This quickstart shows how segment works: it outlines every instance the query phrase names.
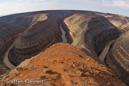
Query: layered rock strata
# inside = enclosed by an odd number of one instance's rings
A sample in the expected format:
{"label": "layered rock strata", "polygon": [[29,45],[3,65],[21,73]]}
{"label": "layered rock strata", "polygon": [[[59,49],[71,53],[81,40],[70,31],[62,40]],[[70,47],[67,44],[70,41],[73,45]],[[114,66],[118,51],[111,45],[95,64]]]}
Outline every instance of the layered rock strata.
{"label": "layered rock strata", "polygon": [[125,32],[129,30],[129,18],[124,16],[113,14],[103,14],[103,16],[104,16],[114,25],[120,30],[122,31],[120,32]]}
{"label": "layered rock strata", "polygon": [[73,10],[47,10],[49,11],[45,10],[47,11],[38,11],[34,12],[22,13],[10,15],[6,16],[0,17],[0,21],[2,21],[16,24],[28,27],[34,23],[38,22],[38,21],[42,20],[44,14],[49,14],[55,17],[56,18],[61,18],[61,21],[64,17],[65,18],[74,14],[81,13],[85,14],[87,13],[94,14],[98,14],[104,16],[113,24],[119,29],[123,32],[124,32],[128,30],[129,18],[129,17],[119,15],[107,13],[106,14],[104,13],[89,11]]}
{"label": "layered rock strata", "polygon": [[8,47],[8,43],[12,41],[11,40],[15,38],[16,37],[25,30],[25,28],[21,26],[16,25],[3,22],[0,22],[0,56],[2,56],[2,55]]}
{"label": "layered rock strata", "polygon": [[25,28],[30,27],[39,22],[47,19],[46,14],[38,14],[36,15],[32,15],[20,16],[16,18],[14,23],[19,25],[22,26],[27,27]]}
{"label": "layered rock strata", "polygon": [[[84,11],[60,10],[56,10],[54,11],[42,11],[34,12],[19,14],[11,15],[3,17],[0,17],[0,21],[3,21],[13,23],[13,24],[6,23],[2,22],[0,24],[0,55],[1,56],[0,61],[0,75],[6,72],[6,70],[9,70],[3,62],[2,63],[3,59],[2,57],[7,49],[13,42],[16,37],[21,33],[25,26],[27,28],[28,28],[23,34],[18,37],[14,43],[14,45],[9,52],[8,56],[9,60],[12,64],[17,65],[19,64],[26,59],[30,58],[35,55],[39,54],[39,52],[43,51],[50,46],[55,43],[64,41],[69,43],[80,49],[86,53],[89,56],[93,58],[97,61],[100,62],[99,58],[96,58],[102,55],[101,54],[103,55],[103,51],[104,51],[105,56],[107,53],[106,54],[104,50],[107,48],[108,43],[116,40],[122,32],[126,32],[129,28],[129,18],[124,16],[108,14],[101,13],[88,11]],[[126,47],[128,43],[127,38],[128,38],[127,34],[119,38],[115,44],[114,46],[111,42],[112,50],[108,53],[107,57],[105,60],[108,67],[115,71],[119,77],[121,79],[128,84],[129,77],[128,68],[129,68],[128,63],[128,47]],[[111,49],[110,45],[109,44],[107,52]],[[63,40],[60,38],[64,38]],[[79,74],[83,74],[81,73],[79,72]],[[103,56],[102,59],[104,59]],[[18,25],[13,25],[16,24]]]}
{"label": "layered rock strata", "polygon": [[127,32],[122,34],[116,41],[112,47],[105,60],[106,63],[109,68],[110,68],[117,73],[118,77],[129,85],[129,45],[128,47],[129,41],[129,31]]}
{"label": "layered rock strata", "polygon": [[5,73],[6,75],[9,71],[9,69],[3,62],[4,56],[3,58],[4,54],[8,48],[13,42],[18,35],[22,33],[25,29],[25,28],[20,26],[8,23],[2,22],[0,22],[0,80],[1,78]]}
{"label": "layered rock strata", "polygon": [[105,17],[93,14],[74,14],[74,15],[69,17],[64,20],[64,22],[69,30],[70,33],[73,40],[72,46],[73,45],[80,49],[84,51],[89,55],[96,58],[103,49],[105,47],[106,43],[117,38],[118,38],[121,33],[117,28],[108,21]]}
{"label": "layered rock strata", "polygon": [[9,59],[14,65],[18,65],[19,64],[26,59],[27,59],[35,55],[44,50],[50,46],[55,43],[60,42],[62,41],[61,34],[62,34],[57,22],[55,18],[49,15],[45,16],[47,17],[46,20],[40,22],[36,24],[29,28],[15,40],[14,46],[10,51],[9,55]]}
{"label": "layered rock strata", "polygon": [[[24,81],[21,84],[28,86],[32,85],[32,84],[28,82],[28,84],[27,84],[24,82],[25,80],[34,81],[32,80],[38,81],[42,81],[43,79],[43,83],[37,84],[33,84],[33,85],[34,86],[75,86],[105,86],[103,85],[112,86],[127,86],[122,81],[118,80],[114,73],[113,72],[102,65],[100,65],[94,60],[88,56],[83,52],[68,44],[64,44],[61,43],[57,44],[56,44],[47,49],[43,52],[42,51],[39,55],[28,60],[26,60],[13,70],[5,77],[2,80],[6,82],[5,84],[3,83],[2,85],[4,86],[5,85],[8,86],[6,80],[11,81],[17,80],[20,81]],[[16,83],[10,85],[17,86],[22,86],[16,82]]]}
{"label": "layered rock strata", "polygon": [[52,11],[41,11],[33,12],[25,13],[17,14],[6,16],[0,17],[0,21],[9,22],[10,23],[17,24],[21,26],[23,26],[27,28],[33,25],[38,22],[42,21],[47,17],[45,15],[49,14],[50,15],[54,17],[60,21],[61,21],[65,18],[73,14],[73,12],[71,11],[55,10],[50,10]]}

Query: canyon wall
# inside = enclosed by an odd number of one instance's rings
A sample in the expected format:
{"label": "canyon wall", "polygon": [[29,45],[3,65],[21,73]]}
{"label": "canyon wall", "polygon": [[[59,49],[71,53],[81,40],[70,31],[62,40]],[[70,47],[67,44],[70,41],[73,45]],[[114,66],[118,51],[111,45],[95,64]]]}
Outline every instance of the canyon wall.
{"label": "canyon wall", "polygon": [[16,37],[25,30],[25,28],[21,26],[16,25],[3,22],[0,22],[0,52],[1,60],[3,55],[3,54],[6,50],[11,44],[12,42],[15,38]]}
{"label": "canyon wall", "polygon": [[[11,63],[17,66],[18,65],[26,59],[28,59],[36,55],[40,55],[39,53],[45,50],[52,45],[59,42],[62,42],[62,33],[60,27],[64,30],[65,36],[68,43],[83,51],[89,56],[92,58],[94,58],[97,62],[102,63],[98,57],[105,48],[105,45],[109,43],[109,42],[113,40],[113,41],[118,40],[114,43],[116,44],[111,44],[111,49],[106,58],[105,61],[108,67],[115,71],[119,78],[128,84],[128,79],[129,81],[128,74],[129,76],[128,69],[129,65],[128,64],[128,37],[127,33],[126,33],[119,38],[118,38],[120,34],[125,32],[128,31],[129,27],[129,19],[128,17],[112,14],[108,14],[96,12],[88,11],[66,10],[57,10],[51,11],[42,11],[32,12],[17,14],[1,17],[0,16],[0,21],[4,21],[4,22],[0,22],[0,60],[0,75],[6,72],[6,70],[9,70],[5,64],[4,65],[2,56],[6,53],[5,52],[9,47],[10,45],[14,45],[13,46],[9,52],[8,56]],[[82,55],[78,56],[82,58]],[[67,50],[65,50],[69,52],[71,51]],[[46,54],[51,54],[51,52]],[[6,22],[10,22],[8,23],[4,23]]]}
{"label": "canyon wall", "polygon": [[129,21],[129,17],[124,16],[115,14],[108,13],[104,13],[92,11],[88,11],[76,10],[47,10],[49,11],[45,10],[47,11],[42,11],[30,12],[15,14],[6,16],[0,17],[0,21],[8,22],[11,23],[20,25],[28,27],[33,23],[38,21],[42,20],[41,17],[43,14],[49,14],[55,17],[56,18],[65,18],[72,15],[77,13],[88,14],[88,13],[92,14],[96,14],[104,16],[115,26],[120,30],[123,32],[126,32],[128,29]]}
{"label": "canyon wall", "polygon": [[121,33],[116,27],[112,24],[104,17],[99,15],[93,14],[74,14],[74,15],[69,17],[64,20],[64,22],[69,30],[69,32],[73,41],[72,44],[73,45],[82,50],[88,55],[92,57],[96,60],[98,61],[97,55],[99,55],[105,46],[107,42],[111,41],[112,40],[116,40],[114,39],[118,38]]}
{"label": "canyon wall", "polygon": [[125,32],[129,30],[129,17],[124,16],[115,14],[111,14],[107,13],[108,14],[103,14],[103,16],[104,16],[115,26],[120,30],[122,31],[120,32]]}
{"label": "canyon wall", "polygon": [[129,85],[129,45],[128,47],[129,41],[129,31],[124,33],[116,40],[116,41],[112,47],[106,58],[105,63],[106,61],[107,66],[117,73],[118,77],[119,78],[125,82]]}
{"label": "canyon wall", "polygon": [[9,71],[9,69],[3,62],[4,57],[3,59],[3,57],[6,51],[10,46],[10,44],[11,46],[13,42],[17,36],[25,30],[25,28],[24,27],[12,24],[3,22],[0,22],[0,79],[5,73],[6,75]]}
{"label": "canyon wall", "polygon": [[[44,81],[39,86],[42,86],[42,85],[47,86],[102,86],[106,85],[111,86],[128,86],[125,84],[120,80],[118,80],[118,79],[114,73],[114,72],[109,69],[108,69],[102,65],[100,65],[94,60],[88,56],[83,52],[76,48],[68,44],[58,43],[52,46],[39,54],[38,56],[33,57],[30,59],[26,60],[13,70],[5,77],[1,80],[12,80],[10,81],[17,80],[22,81],[27,80]],[[17,86],[21,86],[20,84],[15,83],[10,85]],[[30,86],[30,84],[27,84],[23,83],[23,85],[28,86]],[[2,83],[3,86],[7,85],[7,83]],[[33,86],[38,86],[38,85],[37,84],[33,84]]]}
{"label": "canyon wall", "polygon": [[64,11],[63,10],[61,11],[62,10],[56,11],[57,10],[53,11],[52,10],[50,11],[40,11],[34,12],[22,13],[11,15],[0,17],[0,21],[8,22],[11,23],[26,27],[27,28],[33,25],[38,22],[45,20],[46,17],[44,16],[48,14],[52,16],[61,20],[64,18],[65,18],[73,14],[73,12],[68,10]]}
{"label": "canyon wall", "polygon": [[55,43],[60,42],[62,41],[61,34],[62,34],[58,24],[56,20],[53,16],[47,15],[46,14],[47,19],[36,24],[29,28],[23,33],[15,40],[14,46],[10,51],[9,55],[9,59],[14,65],[18,65],[23,61],[26,59],[27,59],[33,56],[38,54],[39,52],[43,51],[50,46]]}

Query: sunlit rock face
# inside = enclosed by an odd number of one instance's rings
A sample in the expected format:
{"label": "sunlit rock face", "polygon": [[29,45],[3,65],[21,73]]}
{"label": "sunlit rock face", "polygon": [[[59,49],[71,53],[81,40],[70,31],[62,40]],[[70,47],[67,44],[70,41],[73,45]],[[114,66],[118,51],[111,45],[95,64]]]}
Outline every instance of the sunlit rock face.
{"label": "sunlit rock face", "polygon": [[108,67],[115,71],[120,79],[127,83],[129,86],[129,31],[127,32],[122,34],[116,41],[108,54],[105,61]]}
{"label": "sunlit rock face", "polygon": [[[127,86],[127,85],[117,78],[113,72],[104,66],[99,64],[94,60],[88,56],[83,52],[76,48],[68,44],[58,43],[51,46],[51,47],[42,52],[37,56],[31,58],[24,61],[7,75],[9,76],[2,79],[2,81],[7,80],[13,81],[17,79],[18,80],[24,81],[27,80],[32,80],[39,81],[43,80],[43,84],[45,86],[86,86],[102,86],[106,85],[111,86]],[[21,86],[21,84],[14,83],[13,86]],[[30,84],[25,84],[25,86],[30,86]],[[39,86],[36,84],[36,85],[33,86]],[[41,83],[41,85],[38,85],[41,86],[43,85]],[[1,83],[3,84],[5,83]],[[5,85],[1,85],[3,86]]]}
{"label": "sunlit rock face", "polygon": [[103,14],[103,16],[104,16],[114,25],[120,30],[122,31],[120,32],[125,32],[129,30],[129,18],[125,16],[115,14],[111,14],[107,13],[108,14]]}
{"label": "sunlit rock face", "polygon": [[35,15],[30,13],[26,13],[24,14],[18,14],[20,15],[16,14],[14,15],[1,17],[0,20],[1,21],[7,22],[15,24],[26,27],[27,28],[33,25],[38,22],[42,21],[47,18],[45,15],[46,14],[35,14]]}
{"label": "sunlit rock face", "polygon": [[38,23],[29,28],[15,40],[14,47],[10,50],[9,57],[10,61],[15,65],[18,65],[19,64],[26,59],[38,54],[39,52],[43,51],[50,46],[55,43],[60,42],[62,41],[61,37],[61,33],[62,35],[60,28],[59,30],[58,24],[55,18],[49,15],[46,15],[47,18],[45,20]]}
{"label": "sunlit rock face", "polygon": [[72,46],[73,45],[80,49],[84,51],[89,55],[94,56],[92,57],[96,56],[95,57],[102,51],[106,44],[108,42],[117,38],[118,38],[121,33],[116,27],[112,24],[104,17],[99,15],[91,14],[74,14],[74,15],[69,17],[64,20],[64,22],[69,30],[71,36],[73,40]]}
{"label": "sunlit rock face", "polygon": [[[114,42],[119,36],[122,32],[124,32],[123,33],[127,31],[129,26],[128,24],[129,18],[116,15],[100,13],[98,12],[71,10],[53,10],[55,11],[49,10],[51,11],[41,11],[25,13],[10,15],[8,16],[0,17],[0,21],[9,22],[7,23],[0,22],[0,53],[1,57],[0,62],[1,60],[0,67],[0,75],[6,72],[7,68],[6,65],[9,67],[6,63],[4,65],[2,61],[3,61],[2,55],[4,55],[6,50],[8,53],[8,48],[9,50],[9,54],[6,54],[6,57],[9,58],[8,62],[12,62],[9,64],[14,64],[15,66],[14,67],[18,65],[26,59],[30,58],[36,55],[40,55],[39,53],[45,50],[55,43],[62,42],[64,42],[63,41],[62,37],[66,38],[67,42],[72,45],[83,51],[89,56],[94,59],[98,62],[103,63],[99,61],[99,57],[106,47],[108,43],[113,41]],[[115,71],[124,82],[128,83],[127,81],[129,80],[127,76],[129,75],[128,72],[128,60],[124,60],[129,58],[128,57],[128,53],[125,51],[128,51],[128,45],[127,47],[128,42],[124,40],[117,40],[115,43],[115,45],[111,44],[113,46],[111,50],[108,54],[107,56],[106,63],[108,67]],[[74,52],[69,50],[68,46],[62,49],[66,49],[65,51],[63,50],[62,53],[66,51],[68,52],[63,54],[66,56],[67,53],[72,53],[76,56],[78,52]],[[60,52],[59,47],[57,50],[57,45],[54,49],[55,51],[48,52],[47,55],[55,55],[50,53],[54,52]],[[82,58],[84,56],[80,55],[79,54],[79,58]],[[73,57],[66,57],[67,59],[71,59]],[[9,48],[12,44],[13,45],[11,49]],[[83,61],[87,60],[87,58],[84,58]],[[23,34],[23,28],[24,29],[26,29]],[[51,64],[47,62],[50,60],[48,59],[46,63]],[[62,31],[63,29],[64,33],[62,35]],[[59,57],[64,60],[63,57]],[[95,62],[91,62],[92,65]],[[119,53],[114,53],[114,52],[118,52]],[[120,39],[124,39],[124,37]],[[14,39],[15,41],[14,43],[13,44]],[[120,49],[116,48],[121,48],[121,51]],[[55,60],[51,59],[55,62]],[[18,34],[22,33],[21,35]],[[103,78],[106,77],[105,75]],[[16,41],[15,39],[17,37]],[[126,39],[128,38],[127,36]],[[54,57],[57,58],[56,56]],[[59,64],[57,67],[58,68]],[[115,82],[114,85],[116,84]]]}
{"label": "sunlit rock face", "polygon": [[0,17],[0,21],[8,22],[11,23],[26,27],[27,28],[33,25],[38,22],[42,21],[47,17],[44,15],[48,14],[53,16],[54,17],[60,19],[58,20],[62,20],[62,19],[71,15],[75,12],[77,11],[64,10],[66,11],[62,10],[51,10],[49,11],[39,11],[24,13],[14,14],[12,15]]}

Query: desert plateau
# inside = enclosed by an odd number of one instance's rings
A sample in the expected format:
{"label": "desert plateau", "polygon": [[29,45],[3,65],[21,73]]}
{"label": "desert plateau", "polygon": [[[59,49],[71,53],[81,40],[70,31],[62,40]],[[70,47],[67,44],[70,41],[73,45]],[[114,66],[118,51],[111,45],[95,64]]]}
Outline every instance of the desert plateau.
{"label": "desert plateau", "polygon": [[0,82],[1,86],[129,86],[129,17],[124,16],[116,14],[98,12],[94,11],[70,10],[47,10],[43,11],[37,11],[21,13],[14,14],[0,17]]}

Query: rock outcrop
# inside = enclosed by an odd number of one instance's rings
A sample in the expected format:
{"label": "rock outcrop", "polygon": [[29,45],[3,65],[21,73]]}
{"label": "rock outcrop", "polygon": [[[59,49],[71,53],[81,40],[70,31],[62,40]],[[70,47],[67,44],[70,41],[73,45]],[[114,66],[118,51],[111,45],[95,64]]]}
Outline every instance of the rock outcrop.
{"label": "rock outcrop", "polygon": [[120,32],[125,32],[129,30],[129,18],[124,16],[113,14],[103,14],[103,16],[104,16],[114,25],[120,30],[122,31]]}
{"label": "rock outcrop", "polygon": [[23,13],[17,14],[6,16],[0,17],[0,21],[9,22],[10,23],[17,24],[21,26],[23,26],[27,28],[30,27],[36,23],[44,20],[46,17],[45,15],[49,14],[50,15],[56,18],[57,19],[58,18],[60,20],[64,19],[64,18],[69,16],[73,14],[73,12],[68,10],[65,11],[61,10],[51,10],[49,11],[39,11],[35,12]]}
{"label": "rock outcrop", "polygon": [[10,50],[9,55],[9,59],[14,65],[18,65],[23,61],[26,59],[27,59],[33,56],[38,54],[40,52],[44,50],[50,46],[55,43],[60,42],[62,41],[61,34],[62,34],[57,22],[55,18],[49,15],[46,15],[46,16],[45,20],[38,23],[29,28],[15,40],[14,47]]}
{"label": "rock outcrop", "polygon": [[105,63],[106,61],[107,66],[117,73],[118,77],[129,85],[129,45],[128,47],[129,41],[129,31],[124,33],[116,40],[116,41],[112,47],[106,58]]}
{"label": "rock outcrop", "polygon": [[50,10],[48,11],[40,11],[32,12],[22,13],[11,15],[0,17],[0,21],[8,22],[11,23],[20,25],[28,27],[32,25],[32,24],[42,20],[44,14],[49,14],[55,17],[56,18],[58,18],[62,20],[67,17],[77,13],[83,13],[83,14],[87,13],[94,14],[98,14],[104,16],[113,24],[119,29],[123,32],[127,31],[128,29],[129,21],[129,17],[119,15],[107,13],[106,14],[104,13],[96,12],[92,11],[88,11],[74,10]]}
{"label": "rock outcrop", "polygon": [[14,23],[19,25],[22,26],[26,27],[30,27],[39,22],[46,20],[47,18],[46,14],[37,14],[35,15],[31,15],[21,16],[16,18]]}
{"label": "rock outcrop", "polygon": [[[27,70],[21,67],[17,67],[14,73],[19,76],[19,73],[17,74],[16,71],[25,71],[20,73],[22,77],[23,77],[24,73],[30,69],[29,72],[34,68],[37,70],[41,70],[36,67],[42,65],[42,60],[38,62],[37,61],[39,59],[47,57],[43,62],[48,65],[53,64],[59,63],[56,67],[52,66],[48,69],[44,69],[48,67],[44,65],[43,71],[44,75],[40,77],[51,81],[50,82],[46,81],[45,80],[45,84],[49,83],[49,86],[55,84],[60,83],[60,85],[83,85],[83,77],[87,76],[85,68],[86,70],[87,64],[93,64],[90,66],[88,66],[89,70],[88,69],[91,79],[89,78],[87,79],[95,83],[90,85],[101,85],[100,83],[107,83],[107,85],[111,86],[119,83],[116,78],[109,81],[110,76],[117,77],[112,75],[114,73],[109,73],[109,70],[104,67],[103,70],[95,61],[88,57],[91,57],[98,62],[103,64],[104,59],[109,68],[115,71],[119,78],[128,84],[129,76],[128,67],[129,69],[128,60],[128,45],[127,47],[128,41],[128,37],[127,33],[123,34],[120,38],[118,38],[120,34],[129,30],[129,19],[128,17],[112,14],[108,14],[96,12],[89,11],[67,10],[50,10],[48,11],[42,11],[23,13],[0,17],[0,24],[0,75],[9,72],[5,70],[7,70],[13,66],[13,68],[18,65],[26,59],[28,60],[21,64],[25,64],[28,61],[28,66],[24,66],[28,69]],[[72,73],[75,78],[73,79],[69,78],[67,80],[68,74],[62,74],[72,70],[70,65],[74,65],[73,63],[81,64],[77,67],[73,67],[76,73]],[[61,44],[55,45],[50,49],[46,49],[57,42],[66,42],[85,52],[87,55],[82,54],[81,52],[72,47],[66,44],[66,45]],[[95,65],[100,68],[101,72],[97,75],[98,78],[94,77],[97,72],[91,71],[93,67],[97,67]],[[54,77],[55,83],[53,80],[53,76],[46,76],[46,74],[52,73],[58,70],[62,72],[55,74]],[[45,49],[45,53],[49,52],[48,55],[42,53],[36,58],[29,59],[34,56],[39,54],[39,53],[44,51]],[[7,57],[5,61],[10,64],[4,64],[2,56]],[[37,62],[35,66],[30,64],[34,61],[33,59]],[[69,68],[62,71],[59,68],[63,68],[65,66]],[[83,59],[85,64],[79,63],[80,59]],[[54,59],[62,59],[66,59],[58,61]],[[64,65],[63,67],[60,67],[60,63]],[[101,73],[106,76],[103,76],[100,78]],[[84,65],[84,70],[80,69]],[[60,50],[63,46],[64,51]],[[98,84],[93,81],[101,82]],[[76,74],[81,76],[76,77]],[[77,60],[76,61],[72,63],[73,60]],[[71,78],[71,71],[69,74]],[[87,80],[88,84],[86,83],[84,84],[88,85],[89,83]],[[106,77],[105,81],[102,80]],[[77,77],[77,81],[74,79]],[[65,64],[66,60],[68,63]],[[86,59],[90,59],[91,60],[85,60]],[[14,75],[12,72],[10,74]],[[121,86],[123,84],[118,84]],[[28,73],[26,74],[31,76]],[[52,51],[48,51],[52,49]],[[107,58],[105,58],[107,54]],[[52,58],[49,60],[48,58]],[[32,71],[33,73],[36,71]],[[18,34],[23,33],[20,35]],[[117,40],[115,43],[116,38]],[[79,57],[86,57],[82,58]],[[70,49],[75,49],[75,50]],[[51,62],[48,61],[53,61]],[[50,77],[48,78],[45,77]]]}
{"label": "rock outcrop", "polygon": [[3,22],[0,22],[0,79],[5,73],[6,75],[9,71],[9,68],[3,63],[3,59],[5,58],[3,58],[4,54],[8,48],[13,42],[16,37],[26,29],[24,27],[12,24]]}
{"label": "rock outcrop", "polygon": [[[0,22],[0,56],[2,56],[2,55],[9,46],[10,45],[11,45],[12,42],[11,41],[13,39],[16,37],[26,29],[24,27],[12,24],[3,22]],[[8,44],[10,41],[11,43],[9,44]]]}
{"label": "rock outcrop", "polygon": [[[37,56],[25,61],[13,70],[5,77],[2,80],[6,82],[6,80],[10,81],[17,80],[22,81],[24,82],[20,84],[24,84],[26,85],[24,86],[30,86],[30,83],[26,84],[25,83],[24,81],[27,80],[44,81],[38,86],[42,86],[42,84],[45,86],[126,86],[122,81],[118,80],[114,73],[113,72],[102,65],[100,65],[94,60],[88,56],[83,52],[68,44],[64,44],[60,43],[58,44],[56,44],[47,49],[43,52],[41,53]],[[13,84],[13,86],[21,86],[16,83]],[[33,84],[33,86],[37,86],[39,85]],[[7,86],[7,82],[6,85]]]}
{"label": "rock outcrop", "polygon": [[112,40],[116,40],[114,39],[118,38],[121,33],[117,28],[113,25],[104,17],[99,15],[91,14],[74,14],[74,15],[69,17],[64,20],[64,22],[69,30],[69,34],[70,33],[73,40],[72,45],[73,45],[80,49],[84,51],[89,55],[93,57],[95,57],[94,59],[98,60],[97,59],[99,58],[95,58],[99,55],[105,46],[107,42],[111,41]]}
{"label": "rock outcrop", "polygon": [[0,20],[1,21],[7,22],[15,24],[26,27],[27,28],[32,26],[38,22],[45,20],[47,18],[46,15],[47,14],[38,14],[38,13],[34,15],[34,14],[29,13],[25,13],[23,14],[18,14],[20,15],[16,14],[14,15],[1,17]]}

